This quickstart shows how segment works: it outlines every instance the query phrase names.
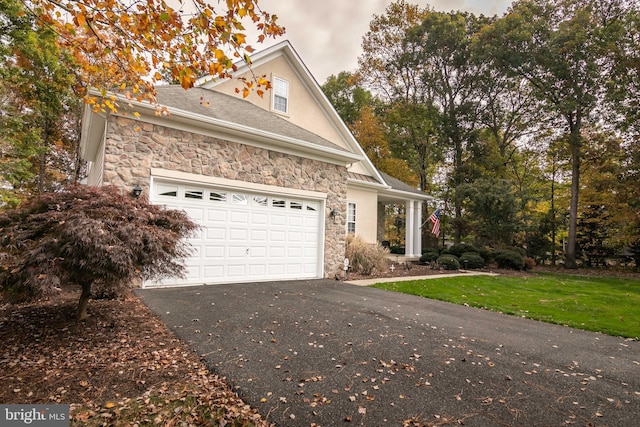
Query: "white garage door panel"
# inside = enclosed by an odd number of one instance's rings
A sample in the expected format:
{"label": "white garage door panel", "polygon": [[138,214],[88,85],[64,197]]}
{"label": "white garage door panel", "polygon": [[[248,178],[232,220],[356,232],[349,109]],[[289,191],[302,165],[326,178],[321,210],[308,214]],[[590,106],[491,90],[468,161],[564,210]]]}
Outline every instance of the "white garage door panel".
{"label": "white garage door panel", "polygon": [[230,222],[233,224],[237,224],[248,225],[249,223],[249,214],[250,213],[242,211],[234,210],[231,213],[230,218]]}
{"label": "white garage door panel", "polygon": [[266,265],[250,265],[249,270],[249,275],[253,277],[257,276],[261,276],[266,274]]}
{"label": "white garage door panel", "polygon": [[268,265],[269,271],[269,275],[276,276],[284,274],[285,270],[285,265],[283,264],[277,264],[273,263]]}
{"label": "white garage door panel", "polygon": [[[286,225],[286,216],[281,214],[272,214],[271,216],[271,220],[270,224],[273,226],[281,226]],[[281,208],[276,208],[279,209],[283,209]]]}
{"label": "white garage door panel", "polygon": [[208,221],[214,222],[218,222],[224,224],[226,224],[227,220],[227,211],[225,210],[211,208],[207,208],[207,217]]}
{"label": "white garage door panel", "polygon": [[243,277],[247,275],[246,269],[246,265],[242,264],[243,265],[231,264],[228,267],[228,277],[232,278]]}
{"label": "white garage door panel", "polygon": [[269,249],[269,256],[275,258],[279,257],[283,257],[285,254],[285,247],[283,246],[279,247],[275,246],[270,246]]}
{"label": "white garage door panel", "polygon": [[294,242],[301,242],[302,240],[302,232],[292,230],[288,233],[288,240]]}
{"label": "white garage door panel", "polygon": [[248,252],[246,246],[230,246],[228,249],[228,257],[231,259],[239,259],[237,258],[243,259],[243,260],[247,258]]}
{"label": "white garage door panel", "polygon": [[195,221],[202,222],[202,221],[204,217],[204,209],[199,207],[194,208],[192,207],[183,207],[182,209]]}
{"label": "white garage door panel", "polygon": [[269,215],[265,213],[252,213],[252,217],[251,220],[252,224],[258,225],[261,224],[268,224]]}
{"label": "white garage door panel", "polygon": [[286,235],[285,231],[281,230],[270,230],[270,240],[273,242],[284,242],[286,237]]}
{"label": "white garage door panel", "polygon": [[268,235],[268,234],[267,230],[261,229],[255,229],[251,230],[251,241],[255,242],[266,241],[267,241]]}
{"label": "white garage door panel", "polygon": [[300,246],[289,246],[287,250],[288,256],[289,257],[302,257],[303,255],[302,247]]}
{"label": "white garage door panel", "polygon": [[289,226],[300,227],[304,225],[304,218],[296,216],[292,216],[290,217],[289,218]]}
{"label": "white garage door panel", "polygon": [[234,242],[238,241],[245,242],[247,241],[248,231],[246,228],[242,229],[237,228],[233,227],[235,228],[230,229],[229,236],[229,240],[233,241]]}
{"label": "white garage door panel", "polygon": [[205,257],[207,258],[220,259],[224,257],[225,250],[225,246],[214,246],[206,245],[205,248]]}
{"label": "white garage door panel", "polygon": [[224,272],[224,267],[222,266],[205,266],[204,271],[204,277],[218,277],[223,276]]}
{"label": "white garage door panel", "polygon": [[153,182],[152,203],[164,205],[168,208],[183,210],[202,227],[189,241],[192,246],[192,254],[185,262],[187,270],[185,279],[166,279],[160,282],[145,282],[145,286],[166,286],[247,281],[316,278],[321,277],[321,244],[320,234],[322,218],[320,214],[321,202],[238,192],[219,188],[209,188],[192,185],[187,186],[171,183]]}
{"label": "white garage door panel", "polygon": [[224,240],[226,235],[226,229],[224,228],[212,227],[206,229],[206,239],[215,241],[216,240]]}

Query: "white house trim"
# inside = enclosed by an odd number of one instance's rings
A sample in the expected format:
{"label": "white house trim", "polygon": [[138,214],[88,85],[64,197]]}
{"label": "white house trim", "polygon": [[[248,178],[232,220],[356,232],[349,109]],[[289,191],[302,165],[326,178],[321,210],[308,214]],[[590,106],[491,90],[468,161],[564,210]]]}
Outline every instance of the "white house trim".
{"label": "white house trim", "polygon": [[194,174],[172,170],[168,170],[159,168],[151,168],[151,176],[157,178],[167,179],[180,182],[186,182],[226,188],[231,190],[255,192],[290,197],[298,197],[322,201],[327,199],[327,193],[298,189],[274,186],[234,180],[218,177]]}
{"label": "white house trim", "polygon": [[[345,166],[352,163],[364,159],[361,155],[330,147],[326,147],[297,139],[271,133],[261,130],[174,108],[167,108],[167,115],[156,115],[156,106],[148,103],[128,100],[124,95],[116,94],[117,99],[124,104],[128,104],[130,110],[138,112],[141,116],[141,121],[164,126],[170,126],[176,129],[229,140],[235,142],[271,150],[276,150],[286,154],[297,155],[302,155],[307,158]],[[115,115],[138,121],[137,117],[116,112]],[[88,142],[95,144],[98,138],[89,136]],[[98,92],[90,94],[98,96]],[[92,148],[94,155],[96,148]]]}
{"label": "white house trim", "polygon": [[421,257],[421,233],[422,211],[422,202],[413,200],[411,200],[406,202],[406,217],[405,252],[405,256],[410,258]]}

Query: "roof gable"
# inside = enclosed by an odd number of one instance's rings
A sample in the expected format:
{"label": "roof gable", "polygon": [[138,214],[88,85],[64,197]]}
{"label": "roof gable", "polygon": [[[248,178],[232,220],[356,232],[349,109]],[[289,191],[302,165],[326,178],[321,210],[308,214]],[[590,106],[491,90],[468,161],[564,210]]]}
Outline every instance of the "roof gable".
{"label": "roof gable", "polygon": [[[368,175],[374,178],[376,182],[383,183],[383,179],[324,94],[320,86],[290,43],[286,40],[254,54],[251,58],[251,68],[245,63],[238,63],[237,76],[248,78],[265,75],[270,79],[277,76],[291,81],[291,104],[288,115],[282,116],[287,120],[313,132],[330,141],[361,156],[363,160],[354,163],[350,169],[354,172]],[[202,78],[197,83],[202,87],[231,94],[238,98],[242,95],[235,95],[235,90],[241,83],[236,80],[214,80],[210,78]],[[273,91],[268,91],[262,99],[255,94],[251,94],[247,99],[256,105],[266,110],[270,110]]]}

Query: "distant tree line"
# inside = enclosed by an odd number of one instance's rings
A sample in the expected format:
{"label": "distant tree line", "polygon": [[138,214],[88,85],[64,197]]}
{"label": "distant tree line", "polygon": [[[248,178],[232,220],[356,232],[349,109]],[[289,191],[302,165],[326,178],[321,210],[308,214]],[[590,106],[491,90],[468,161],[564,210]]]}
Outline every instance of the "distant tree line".
{"label": "distant tree line", "polygon": [[330,76],[322,88],[377,167],[437,197],[445,213],[443,228],[451,242],[497,248],[516,247],[526,249],[528,257],[556,263],[561,253],[566,267],[575,268],[581,260],[590,265],[601,265],[607,258],[624,251],[640,260],[640,120],[640,8],[636,2],[621,0],[517,0],[502,17],[484,17],[465,12],[439,12],[400,0],[389,5],[384,14],[374,16],[364,37],[358,71]]}

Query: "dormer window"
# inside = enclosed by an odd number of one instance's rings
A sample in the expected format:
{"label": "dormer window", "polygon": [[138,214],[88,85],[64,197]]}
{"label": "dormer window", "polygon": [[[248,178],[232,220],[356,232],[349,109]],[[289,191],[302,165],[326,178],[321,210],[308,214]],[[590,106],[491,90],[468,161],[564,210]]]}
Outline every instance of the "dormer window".
{"label": "dormer window", "polygon": [[286,114],[288,113],[288,96],[289,82],[274,76],[273,83],[273,110]]}

